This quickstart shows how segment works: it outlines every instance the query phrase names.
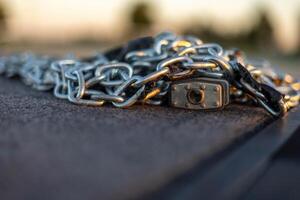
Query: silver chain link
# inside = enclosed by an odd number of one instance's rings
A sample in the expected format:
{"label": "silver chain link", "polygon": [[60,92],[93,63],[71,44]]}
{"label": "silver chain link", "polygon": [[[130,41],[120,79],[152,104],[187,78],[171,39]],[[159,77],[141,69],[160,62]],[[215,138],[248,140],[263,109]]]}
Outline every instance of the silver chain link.
{"label": "silver chain link", "polygon": [[[212,43],[203,43],[200,39],[190,36],[177,36],[171,33],[163,33],[155,37],[152,48],[127,53],[123,62],[109,60],[102,54],[97,55],[93,62],[85,62],[75,59],[63,59],[59,60],[54,58],[26,53],[0,57],[0,73],[10,77],[18,76],[28,85],[38,90],[44,91],[53,90],[54,94],[57,98],[66,99],[73,103],[78,104],[96,106],[100,106],[106,103],[111,103],[117,107],[125,108],[137,103],[160,105],[166,101],[172,82],[193,77],[207,77],[217,79],[227,79],[234,80],[238,85],[231,84],[230,88],[231,102],[239,102],[246,103],[253,102],[262,106],[270,113],[276,116],[299,104],[300,89],[299,82],[297,82],[290,76],[286,74],[280,75],[273,70],[269,65],[251,64],[241,55],[235,51],[229,50],[224,50],[220,45]],[[236,71],[233,66],[237,63],[241,63],[257,82],[266,84],[285,95],[280,104],[282,108],[279,113],[266,103],[267,97],[243,79],[236,80]]]}

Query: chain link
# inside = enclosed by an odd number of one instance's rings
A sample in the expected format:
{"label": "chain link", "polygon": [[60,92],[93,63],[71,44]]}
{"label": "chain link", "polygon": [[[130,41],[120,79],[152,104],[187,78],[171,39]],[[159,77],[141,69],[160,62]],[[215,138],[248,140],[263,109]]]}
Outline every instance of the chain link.
{"label": "chain link", "polygon": [[[246,60],[238,50],[224,50],[220,45],[212,43],[203,43],[200,39],[190,36],[177,36],[171,33],[162,33],[154,38],[154,43],[151,48],[128,52],[124,57],[124,61],[108,60],[104,55],[100,54],[88,61],[73,59],[58,59],[26,53],[0,57],[0,73],[10,77],[18,76],[28,85],[40,91],[52,90],[57,98],[68,99],[71,103],[95,106],[100,106],[109,102],[118,107],[128,107],[138,102],[145,104],[160,105],[167,101],[170,85],[173,81],[186,79],[194,77],[207,77],[217,79],[224,79],[230,82],[230,88],[231,102],[254,103],[263,107],[273,116],[279,116],[283,114],[289,109],[298,105],[300,100],[300,83],[288,74],[276,73],[267,62],[251,63]],[[280,92],[282,98],[274,100],[270,88]]]}

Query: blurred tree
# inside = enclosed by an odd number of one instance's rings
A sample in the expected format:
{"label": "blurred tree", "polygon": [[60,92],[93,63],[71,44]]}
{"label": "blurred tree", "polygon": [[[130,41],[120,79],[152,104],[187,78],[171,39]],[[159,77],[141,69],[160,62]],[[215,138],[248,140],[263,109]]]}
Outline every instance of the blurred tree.
{"label": "blurred tree", "polygon": [[258,9],[258,22],[256,26],[248,33],[246,38],[248,41],[249,42],[253,44],[262,46],[266,47],[266,44],[268,48],[269,47],[274,45],[274,30],[267,13],[267,10],[264,8],[260,8],[262,9]]}
{"label": "blurred tree", "polygon": [[218,32],[210,25],[214,23],[204,23],[198,22],[198,25],[194,22],[186,27],[183,32],[186,34],[190,34],[198,36],[205,41],[218,42],[227,47],[237,46],[241,48],[246,48],[257,49],[258,47],[267,48],[273,46],[274,42],[273,38],[274,30],[272,25],[268,17],[267,10],[263,8],[258,9],[257,16],[257,22],[255,26],[251,30],[247,32],[232,33],[232,34],[228,33],[224,34],[223,32]]}
{"label": "blurred tree", "polygon": [[299,7],[299,11],[298,14],[299,12],[298,17],[298,28],[297,26],[298,30],[298,51],[297,52],[300,56],[300,9]]}
{"label": "blurred tree", "polygon": [[131,12],[129,13],[130,33],[133,34],[138,34],[145,31],[149,30],[153,24],[152,7],[149,3],[145,1],[146,2],[139,2],[135,4],[132,8]]}
{"label": "blurred tree", "polygon": [[0,37],[2,37],[5,32],[6,28],[7,12],[6,8],[2,1],[0,1]]}

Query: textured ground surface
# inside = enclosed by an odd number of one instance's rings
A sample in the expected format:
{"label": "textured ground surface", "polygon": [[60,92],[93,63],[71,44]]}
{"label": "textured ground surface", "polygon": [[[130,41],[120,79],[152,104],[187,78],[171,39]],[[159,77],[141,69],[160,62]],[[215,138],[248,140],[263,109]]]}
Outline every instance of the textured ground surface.
{"label": "textured ground surface", "polygon": [[13,80],[0,77],[0,189],[1,199],[125,199],[139,196],[157,189],[170,181],[173,177],[182,173],[196,163],[221,150],[240,139],[246,134],[258,129],[270,119],[261,108],[231,106],[220,112],[210,112],[206,113],[161,107],[148,107],[136,106],[128,110],[114,108],[107,106],[101,108],[78,106],[54,98],[51,93],[37,92],[25,86],[18,80]]}
{"label": "textured ground surface", "polygon": [[251,190],[245,195],[245,200],[257,199],[258,200],[268,199],[277,200],[285,199],[292,200],[296,200],[300,199],[300,189],[299,191],[300,179],[300,128],[299,126],[297,133],[293,135],[293,136],[277,154],[271,161],[270,165],[264,174]]}

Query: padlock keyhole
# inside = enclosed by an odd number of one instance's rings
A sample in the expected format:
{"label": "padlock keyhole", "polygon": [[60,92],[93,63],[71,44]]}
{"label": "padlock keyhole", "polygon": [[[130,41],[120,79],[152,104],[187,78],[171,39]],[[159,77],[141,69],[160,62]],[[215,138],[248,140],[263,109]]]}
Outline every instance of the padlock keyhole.
{"label": "padlock keyhole", "polygon": [[202,90],[198,89],[192,89],[188,91],[187,96],[188,101],[192,104],[196,105],[201,104],[202,100],[203,102],[204,95]]}

